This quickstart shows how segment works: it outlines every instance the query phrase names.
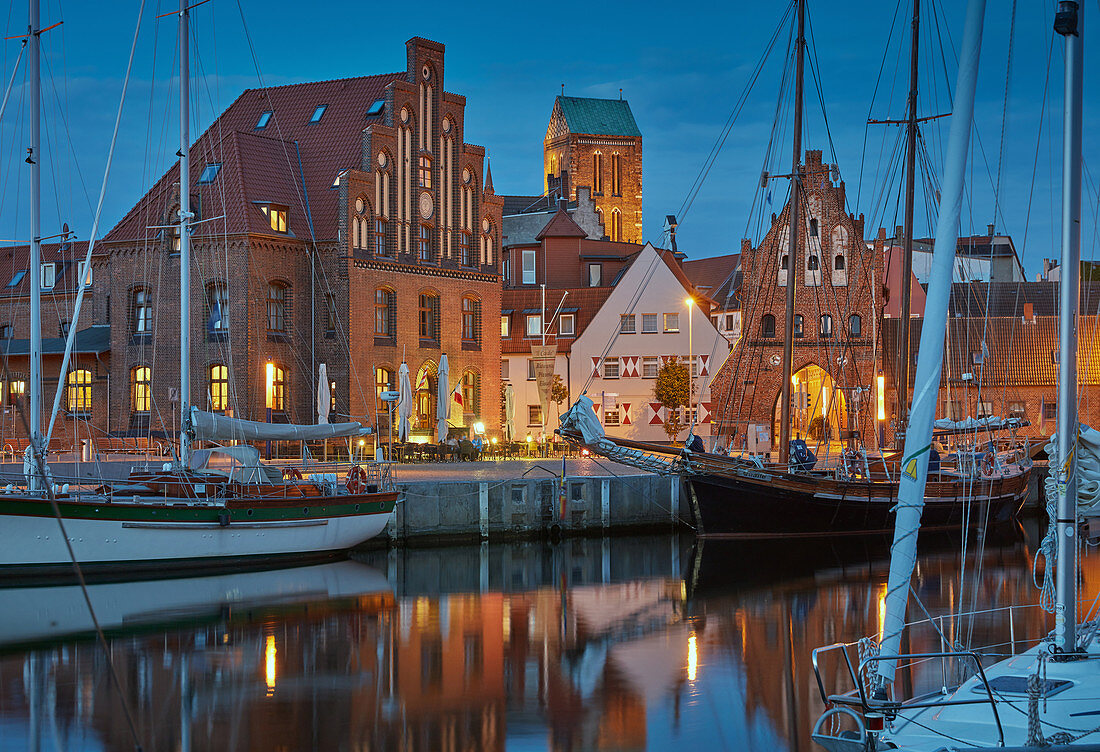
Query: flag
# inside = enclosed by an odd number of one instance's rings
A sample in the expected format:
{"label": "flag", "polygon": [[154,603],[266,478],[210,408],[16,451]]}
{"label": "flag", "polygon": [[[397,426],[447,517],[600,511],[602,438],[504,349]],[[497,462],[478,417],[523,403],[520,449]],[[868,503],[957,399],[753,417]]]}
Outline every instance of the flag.
{"label": "flag", "polygon": [[452,392],[452,399],[460,406],[464,406],[463,397],[461,391],[461,381],[455,388]]}

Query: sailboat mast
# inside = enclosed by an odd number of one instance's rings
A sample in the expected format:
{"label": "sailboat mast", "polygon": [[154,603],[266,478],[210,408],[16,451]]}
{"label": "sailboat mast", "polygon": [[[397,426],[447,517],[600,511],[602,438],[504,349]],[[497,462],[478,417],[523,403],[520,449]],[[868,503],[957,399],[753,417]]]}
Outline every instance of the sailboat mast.
{"label": "sailboat mast", "polygon": [[1077,2],[1063,0],[1059,5],[1054,29],[1064,37],[1065,59],[1065,93],[1063,138],[1062,208],[1058,404],[1057,410],[1058,488],[1056,531],[1057,549],[1055,636],[1057,647],[1066,653],[1076,651],[1077,597],[1077,562],[1078,546],[1076,532],[1078,407],[1077,402],[1077,324],[1080,266],[1081,173],[1082,167],[1082,77],[1083,58],[1080,9]]}
{"label": "sailboat mast", "polygon": [[796,45],[796,75],[794,115],[789,238],[787,253],[786,298],[785,309],[783,363],[783,381],[781,395],[781,411],[779,453],[781,463],[787,463],[789,456],[791,413],[791,393],[793,370],[793,332],[797,259],[798,234],[800,219],[801,179],[800,167],[802,143],[803,89],[805,40],[804,32],[805,14],[805,0],[798,0],[798,33]]}
{"label": "sailboat mast", "polygon": [[[42,403],[41,374],[42,352],[41,317],[41,168],[40,132],[41,116],[40,63],[40,23],[39,0],[29,0],[29,13],[28,34],[30,49],[29,69],[30,83],[30,146],[27,160],[31,169],[30,185],[31,191],[31,235],[29,269],[30,283],[30,349],[29,381],[30,396],[29,437],[34,444],[40,447]],[[29,482],[34,489],[39,487],[37,471]]]}
{"label": "sailboat mast", "polygon": [[190,363],[189,301],[190,295],[190,234],[189,227],[191,216],[189,204],[189,36],[188,22],[189,18],[188,0],[180,0],[179,36],[180,70],[180,127],[179,174],[180,196],[179,222],[180,266],[180,393],[179,397],[181,425],[180,436],[180,457],[183,468],[188,467],[190,452],[190,442],[187,429],[190,413],[189,389],[190,383],[189,369]]}
{"label": "sailboat mast", "polygon": [[896,430],[902,433],[896,437],[896,445],[903,439],[908,412],[909,393],[911,304],[914,194],[915,190],[915,160],[917,125],[917,115],[919,14],[920,0],[913,0],[911,44],[910,88],[908,105],[906,187],[904,215],[904,231],[902,269],[899,350],[897,368],[897,391]]}

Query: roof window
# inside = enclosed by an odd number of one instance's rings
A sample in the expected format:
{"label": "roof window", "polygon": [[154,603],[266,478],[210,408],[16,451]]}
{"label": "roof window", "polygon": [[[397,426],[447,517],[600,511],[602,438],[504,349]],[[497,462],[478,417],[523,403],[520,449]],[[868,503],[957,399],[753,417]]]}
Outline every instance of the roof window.
{"label": "roof window", "polygon": [[259,117],[255,126],[255,130],[264,129],[267,125],[272,116],[272,111],[264,111]]}
{"label": "roof window", "polygon": [[379,98],[374,101],[367,110],[366,115],[368,117],[374,117],[379,115],[384,111],[385,102],[383,98]]}
{"label": "roof window", "polygon": [[221,167],[221,163],[208,163],[198,179],[197,184],[208,184],[214,181]]}
{"label": "roof window", "polygon": [[310,118],[309,123],[315,123],[319,122],[322,118],[327,108],[327,104],[317,105]]}
{"label": "roof window", "polygon": [[13,288],[19,285],[25,276],[28,270],[24,269],[16,272],[12,278],[7,285],[8,288]]}

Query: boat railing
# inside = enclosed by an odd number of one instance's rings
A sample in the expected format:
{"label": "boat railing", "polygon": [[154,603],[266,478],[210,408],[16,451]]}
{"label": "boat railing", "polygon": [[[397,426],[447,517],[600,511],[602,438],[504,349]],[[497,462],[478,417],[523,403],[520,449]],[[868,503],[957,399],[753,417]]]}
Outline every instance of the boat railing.
{"label": "boat railing", "polygon": [[[998,732],[1000,746],[1004,746],[1004,733],[993,690],[984,671],[981,655],[974,651],[950,651],[886,655],[877,653],[860,656],[857,664],[852,661],[851,649],[860,643],[836,643],[816,649],[812,652],[812,662],[821,699],[828,711],[838,707],[859,708],[864,717],[872,713],[881,714],[889,718],[896,717],[899,711],[924,708],[989,704]],[[871,673],[882,660],[897,661],[899,671],[911,669],[915,663],[938,660],[943,664],[946,677],[946,661],[963,661],[971,665],[985,691],[972,697],[956,697],[948,700],[949,688],[945,685],[940,692],[923,694],[904,700],[893,697],[880,698],[868,690],[872,680]],[[854,688],[842,693],[827,693],[822,678],[822,658],[828,654],[839,652]]]}

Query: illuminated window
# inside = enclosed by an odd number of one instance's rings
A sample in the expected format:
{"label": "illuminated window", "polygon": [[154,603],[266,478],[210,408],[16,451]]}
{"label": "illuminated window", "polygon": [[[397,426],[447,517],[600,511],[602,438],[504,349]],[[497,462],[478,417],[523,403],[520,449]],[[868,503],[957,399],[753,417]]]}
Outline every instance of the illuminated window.
{"label": "illuminated window", "polygon": [[463,373],[461,381],[461,392],[463,400],[463,404],[462,409],[463,413],[477,416],[481,414],[480,403],[481,405],[481,384],[480,375],[476,372],[472,370],[468,370]]}
{"label": "illuminated window", "polygon": [[612,194],[619,197],[622,193],[621,172],[621,156],[617,153],[613,153],[611,157],[611,168]]}
{"label": "illuminated window", "polygon": [[268,326],[268,332],[274,334],[286,334],[286,310],[287,286],[279,282],[274,282],[269,284],[267,304]]}
{"label": "illuminated window", "polygon": [[288,209],[283,206],[270,205],[261,207],[263,212],[268,218],[270,228],[274,231],[282,233],[287,233],[287,219]]}
{"label": "illuminated window", "polygon": [[134,412],[149,412],[151,403],[151,368],[143,366],[131,368],[131,407]]}
{"label": "illuminated window", "polygon": [[71,413],[87,413],[91,411],[92,397],[92,375],[89,370],[79,369],[70,372],[67,379],[67,410]]}
{"label": "illuminated window", "polygon": [[209,370],[209,388],[210,410],[217,412],[225,411],[228,406],[229,383],[227,366],[220,364],[212,364]]}
{"label": "illuminated window", "polygon": [[376,367],[376,383],[377,411],[383,413],[388,411],[387,403],[382,400],[382,393],[388,391],[395,391],[395,385],[394,370],[384,367]]}
{"label": "illuminated window", "polygon": [[510,315],[501,315],[501,338],[508,338],[510,335]]}
{"label": "illuminated window", "polygon": [[603,194],[603,186],[602,153],[598,151],[593,154],[593,190],[594,194]]}
{"label": "illuminated window", "polygon": [[80,284],[79,280],[83,278],[83,285],[86,287],[90,287],[92,283],[92,269],[90,265],[87,268],[85,273],[85,261],[80,261],[78,264],[78,285]]}
{"label": "illuminated window", "polygon": [[277,365],[269,364],[270,384],[270,406],[273,412],[285,413],[285,393],[286,385],[284,369]]}
{"label": "illuminated window", "polygon": [[664,333],[672,333],[679,332],[679,313],[664,313]]}
{"label": "illuminated window", "polygon": [[152,330],[152,308],[150,292],[147,288],[140,287],[134,289],[131,294],[131,333],[136,335],[149,334]]}
{"label": "illuminated window", "polygon": [[804,337],[804,319],[802,315],[796,314],[793,318],[793,337]]}
{"label": "illuminated window", "polygon": [[528,405],[528,426],[542,426],[542,414],[541,405],[535,404],[537,405]]}
{"label": "illuminated window", "polygon": [[621,241],[623,237],[622,234],[622,212],[617,208],[612,211],[612,224],[610,238],[613,241]]}
{"label": "illuminated window", "polygon": [[26,391],[26,381],[22,379],[8,381],[8,397],[7,404],[12,405],[17,405],[21,403]]}
{"label": "illuminated window", "polygon": [[620,413],[617,406],[614,408],[605,408],[603,412],[604,425],[609,426],[620,426]]}

